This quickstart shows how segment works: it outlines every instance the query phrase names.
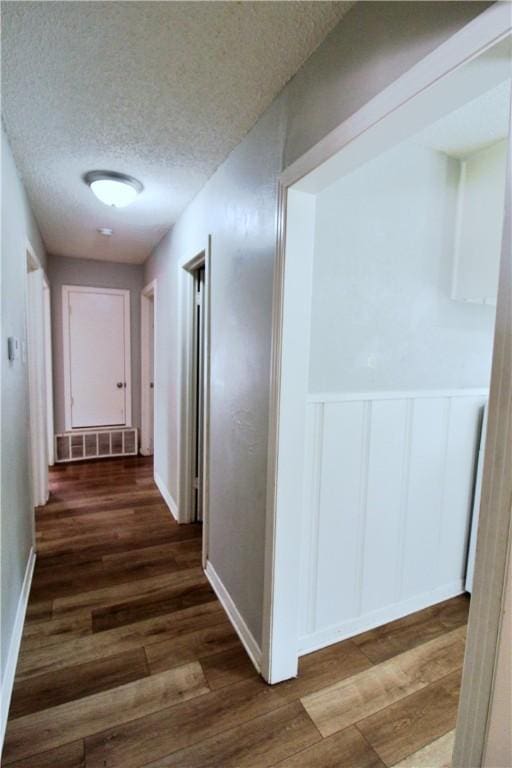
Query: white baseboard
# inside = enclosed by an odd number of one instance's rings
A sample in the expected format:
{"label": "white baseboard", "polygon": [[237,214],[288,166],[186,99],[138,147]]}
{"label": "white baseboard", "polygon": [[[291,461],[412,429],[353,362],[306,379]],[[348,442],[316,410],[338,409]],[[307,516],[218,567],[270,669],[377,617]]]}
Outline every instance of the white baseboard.
{"label": "white baseboard", "polygon": [[245,622],[228,592],[215,570],[210,561],[207,561],[205,572],[210,583],[247,652],[257,671],[261,673],[261,666],[262,654],[261,649]]}
{"label": "white baseboard", "polygon": [[464,592],[464,581],[461,579],[428,592],[391,605],[345,622],[339,625],[332,625],[300,638],[299,645],[299,656],[307,654],[387,623],[401,618],[415,612],[456,596]]}
{"label": "white baseboard", "polygon": [[178,506],[172,495],[169,491],[165,484],[157,472],[154,472],[154,480],[160,492],[172,514],[177,523],[179,521],[178,510]]}
{"label": "white baseboard", "polygon": [[10,641],[0,695],[0,755],[2,750],[5,734],[10,703],[21,642],[25,620],[27,606],[33,575],[36,557],[34,547],[32,547],[28,558],[23,582]]}

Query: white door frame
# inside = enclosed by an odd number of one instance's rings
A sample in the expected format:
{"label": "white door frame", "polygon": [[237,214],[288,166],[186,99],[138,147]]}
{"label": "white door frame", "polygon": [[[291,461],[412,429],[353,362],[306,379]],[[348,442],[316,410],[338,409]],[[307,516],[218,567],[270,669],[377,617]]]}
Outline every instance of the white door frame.
{"label": "white door frame", "polygon": [[[141,422],[140,453],[147,456],[153,455],[154,449],[154,425],[156,421],[156,391],[155,387],[157,379],[156,370],[157,360],[156,356],[157,318],[156,306],[157,300],[157,280],[155,279],[142,289],[141,294]],[[150,389],[149,352],[151,315],[153,315],[153,390]],[[151,399],[153,397],[153,424],[150,419]],[[151,448],[151,429],[153,429],[153,448]]]}
{"label": "white door frame", "polygon": [[29,403],[29,418],[33,506],[41,506],[47,502],[49,494],[48,471],[48,444],[46,408],[47,404],[45,354],[44,284],[46,280],[41,264],[31,244],[26,241],[26,262],[27,266],[26,287],[26,327]]}
{"label": "white door frame", "polygon": [[53,364],[52,341],[51,300],[51,296],[50,287],[46,275],[43,274],[44,325],[45,347],[45,368],[46,390],[46,411],[47,433],[47,445],[48,465],[53,466],[55,462],[54,449],[54,417],[53,394]]}
{"label": "white door frame", "polygon": [[[399,111],[416,97],[428,93],[430,87],[479,55],[510,34],[512,28],[509,3],[496,3],[475,19],[364,106],[284,171],[279,178],[277,251],[274,277],[273,328],[268,458],[262,674],[271,684],[295,676],[298,668],[298,610],[300,527],[297,523],[297,511],[301,506],[301,489],[297,479],[302,476],[305,419],[304,404],[308,385],[309,351],[301,340],[309,337],[309,295],[313,264],[289,257],[297,244],[312,236],[306,224],[314,198],[307,190],[297,191],[291,187],[372,128],[391,124],[396,128],[400,121]],[[484,471],[498,498],[504,506],[503,478],[492,477],[492,467],[506,440],[511,444],[512,403],[510,397],[512,354],[510,347],[511,297],[503,287],[505,276],[502,265],[498,311],[508,323],[508,349],[502,349],[502,369],[508,365],[509,390],[502,393],[502,414],[507,413],[509,419],[493,420],[496,433],[502,429],[502,443],[490,441]],[[481,513],[491,532],[477,551],[476,583],[482,580],[482,561],[492,571],[497,594],[501,595],[505,570],[504,558],[491,560],[497,541],[504,537],[503,517],[492,516],[489,504],[485,504]],[[469,748],[468,728],[459,721],[456,745],[456,766],[481,765],[473,760],[476,753],[483,751],[483,730]],[[478,689],[472,679],[465,674],[462,691],[484,700],[490,692],[493,658],[487,662],[487,688]],[[499,392],[497,351],[495,347],[489,418],[496,412]],[[495,612],[486,628],[495,639],[499,624],[499,613]],[[511,462],[505,467],[502,456],[499,461],[509,489],[512,484]],[[295,197],[292,215],[297,218],[287,232],[288,205],[291,196]],[[469,651],[475,624],[472,609],[469,631]],[[483,624],[478,637],[482,641]]]}
{"label": "white door frame", "polygon": [[185,523],[194,521],[193,487],[194,417],[196,399],[194,345],[194,272],[203,265],[205,270],[204,289],[204,322],[205,326],[203,386],[204,395],[203,418],[203,492],[202,497],[203,519],[203,565],[205,569],[208,553],[209,513],[209,468],[210,416],[210,333],[211,269],[211,235],[206,248],[182,265],[183,275],[183,310],[182,319],[184,324],[182,337],[184,344],[181,374],[180,441],[180,462],[179,521]]}
{"label": "white door frame", "polygon": [[65,430],[70,431],[77,429],[83,431],[89,429],[97,429],[97,427],[83,428],[72,428],[71,390],[70,342],[69,325],[69,296],[70,292],[89,293],[102,293],[114,295],[122,295],[125,299],[126,312],[124,318],[125,352],[125,363],[124,382],[126,380],[125,423],[121,426],[132,427],[132,392],[131,369],[131,324],[130,291],[125,289],[69,285],[62,285],[62,312],[63,346],[64,390]]}

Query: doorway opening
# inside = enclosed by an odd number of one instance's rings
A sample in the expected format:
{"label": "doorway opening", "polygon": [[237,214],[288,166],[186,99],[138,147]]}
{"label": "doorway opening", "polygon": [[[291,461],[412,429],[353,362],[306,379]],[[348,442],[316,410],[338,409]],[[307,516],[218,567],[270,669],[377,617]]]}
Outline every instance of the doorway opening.
{"label": "doorway opening", "polygon": [[150,456],[154,454],[155,395],[156,367],[156,352],[155,348],[156,338],[155,328],[156,320],[156,299],[157,283],[155,279],[143,289],[141,295],[141,432],[140,451],[143,455]]}
{"label": "doorway opening", "polygon": [[203,518],[204,457],[204,369],[205,365],[204,356],[205,319],[204,308],[205,269],[204,262],[193,272],[194,286],[194,300],[195,308],[193,326],[193,357],[194,395],[193,426],[194,441],[193,450],[193,513],[195,522],[202,522]]}
{"label": "doorway opening", "polygon": [[184,388],[183,429],[182,435],[184,451],[182,457],[183,481],[180,507],[185,510],[183,522],[198,522],[203,524],[203,567],[206,565],[208,545],[208,471],[209,449],[209,337],[210,331],[209,316],[210,254],[210,241],[208,247],[184,265],[184,292],[185,351],[183,384]]}
{"label": "doorway opening", "polygon": [[[283,517],[288,509],[295,525],[297,509],[302,509],[300,534],[295,545],[302,555],[293,567],[298,585],[293,602],[297,614],[285,646],[305,654],[464,592],[483,410],[488,398],[503,225],[510,105],[510,35],[397,109],[287,188],[286,228],[286,263],[282,334],[278,464],[276,498]],[[285,589],[292,590],[291,565]],[[486,113],[485,130],[478,117]],[[295,338],[310,339],[298,347]],[[296,484],[297,473],[306,481]],[[332,583],[341,585],[333,595]],[[287,572],[274,565],[274,573]]]}
{"label": "doorway opening", "polygon": [[[474,591],[475,608],[470,615],[467,652],[455,746],[455,765],[481,764],[474,756],[485,744],[485,718],[475,721],[474,712],[487,710],[495,661],[493,653],[500,623],[500,601],[505,577],[510,508],[510,466],[503,465],[501,445],[508,444],[509,395],[503,390],[510,366],[510,290],[510,252],[505,245],[511,197],[505,198],[507,149],[510,142],[510,18],[496,6],[462,34],[455,36],[348,120],[282,174],[274,314],[273,385],[270,422],[264,667],[266,678],[273,683],[296,675],[298,655],[352,636],[463,591],[483,405],[490,400],[481,515],[486,534],[477,553]],[[470,137],[459,158],[450,155],[448,130],[440,147],[432,129],[428,148],[424,131],[480,99],[479,111],[490,125],[488,103],[506,120],[493,136]],[[499,594],[490,611],[485,605],[484,587],[497,586]],[[407,158],[395,156],[402,144],[422,139]],[[428,324],[424,316],[435,294],[442,294]],[[437,178],[443,188],[428,201],[426,192]],[[414,314],[405,317],[411,292],[415,294]],[[385,337],[386,328],[394,328],[401,345]],[[426,166],[428,153],[435,151],[437,168]],[[423,249],[420,267],[411,274],[419,248]],[[453,354],[447,354],[447,337],[452,336]],[[493,354],[494,312],[498,319]],[[475,232],[485,240],[475,249]],[[488,387],[492,353],[493,371],[490,393]],[[464,114],[454,127],[467,126]],[[493,174],[494,156],[501,172]],[[424,247],[437,230],[436,242]],[[400,195],[387,192],[395,184]],[[415,382],[406,378],[419,371]]]}

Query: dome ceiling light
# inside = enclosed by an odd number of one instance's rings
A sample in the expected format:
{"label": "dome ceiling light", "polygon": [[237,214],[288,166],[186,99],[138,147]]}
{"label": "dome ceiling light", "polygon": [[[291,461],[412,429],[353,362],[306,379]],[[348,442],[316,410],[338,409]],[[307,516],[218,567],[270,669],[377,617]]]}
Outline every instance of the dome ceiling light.
{"label": "dome ceiling light", "polygon": [[142,183],[136,179],[128,175],[110,171],[101,171],[97,170],[86,173],[83,178],[85,182],[91,189],[95,196],[103,203],[108,206],[116,208],[121,208],[126,206],[133,202],[137,196],[143,189]]}

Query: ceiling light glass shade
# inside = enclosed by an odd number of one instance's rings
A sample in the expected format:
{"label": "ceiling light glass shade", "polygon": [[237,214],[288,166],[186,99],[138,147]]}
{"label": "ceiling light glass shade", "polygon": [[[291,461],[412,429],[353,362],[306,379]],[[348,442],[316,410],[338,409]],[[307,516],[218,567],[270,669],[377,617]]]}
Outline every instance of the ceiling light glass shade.
{"label": "ceiling light glass shade", "polygon": [[138,180],[126,175],[107,171],[91,171],[84,176],[84,180],[88,184],[95,195],[101,202],[108,206],[118,208],[124,207],[132,203],[143,188],[142,184]]}
{"label": "ceiling light glass shade", "polygon": [[110,180],[99,180],[91,183],[91,189],[97,198],[106,205],[119,208],[124,207],[132,202],[136,197],[138,193],[133,187],[127,185],[123,182]]}

